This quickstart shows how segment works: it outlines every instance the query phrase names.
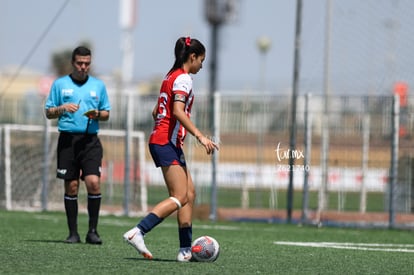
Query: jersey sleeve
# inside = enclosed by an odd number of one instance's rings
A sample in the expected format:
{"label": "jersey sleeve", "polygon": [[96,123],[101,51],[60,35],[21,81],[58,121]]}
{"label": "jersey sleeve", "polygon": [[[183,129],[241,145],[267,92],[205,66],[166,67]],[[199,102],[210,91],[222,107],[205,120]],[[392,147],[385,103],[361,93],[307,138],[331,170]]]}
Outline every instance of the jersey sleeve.
{"label": "jersey sleeve", "polygon": [[192,89],[192,79],[190,75],[188,74],[181,74],[174,80],[172,91],[174,95],[177,94],[181,94],[185,96],[186,98],[189,95]]}
{"label": "jersey sleeve", "polygon": [[101,97],[99,109],[100,110],[110,111],[111,110],[111,106],[109,100],[106,88],[106,86],[102,83],[101,93]]}
{"label": "jersey sleeve", "polygon": [[52,85],[47,99],[45,103],[45,109],[49,109],[50,108],[59,106],[60,105],[59,88],[58,90],[59,83],[58,85],[58,80],[55,80]]}

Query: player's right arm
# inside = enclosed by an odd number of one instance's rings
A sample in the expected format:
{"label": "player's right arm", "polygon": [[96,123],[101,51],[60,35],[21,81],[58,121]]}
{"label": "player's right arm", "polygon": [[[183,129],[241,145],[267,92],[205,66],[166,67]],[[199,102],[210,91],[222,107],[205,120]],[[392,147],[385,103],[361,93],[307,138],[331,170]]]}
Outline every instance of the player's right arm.
{"label": "player's right arm", "polygon": [[76,112],[79,108],[80,101],[79,103],[68,103],[62,104],[62,103],[59,97],[59,90],[58,85],[55,80],[52,86],[48,97],[45,104],[45,114],[48,119],[54,119],[58,118],[63,114],[66,112],[70,112],[72,113]]}
{"label": "player's right arm", "polygon": [[68,104],[63,104],[59,106],[53,107],[52,107],[45,109],[47,119],[55,119],[66,112],[74,113],[75,112],[79,109],[79,105],[74,103],[66,103]]}
{"label": "player's right arm", "polygon": [[158,104],[159,103],[155,104],[155,105],[152,112],[152,116],[154,120],[154,122],[157,118]]}

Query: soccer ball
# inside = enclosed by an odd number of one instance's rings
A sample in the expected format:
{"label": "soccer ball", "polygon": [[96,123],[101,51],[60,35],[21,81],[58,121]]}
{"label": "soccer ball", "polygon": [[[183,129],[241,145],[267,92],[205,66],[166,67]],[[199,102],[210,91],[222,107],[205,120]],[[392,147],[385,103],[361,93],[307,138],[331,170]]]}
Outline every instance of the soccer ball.
{"label": "soccer ball", "polygon": [[211,262],[215,261],[218,257],[219,256],[220,248],[218,242],[213,238],[209,236],[202,236],[193,241],[191,249],[192,253],[192,259],[199,262]]}

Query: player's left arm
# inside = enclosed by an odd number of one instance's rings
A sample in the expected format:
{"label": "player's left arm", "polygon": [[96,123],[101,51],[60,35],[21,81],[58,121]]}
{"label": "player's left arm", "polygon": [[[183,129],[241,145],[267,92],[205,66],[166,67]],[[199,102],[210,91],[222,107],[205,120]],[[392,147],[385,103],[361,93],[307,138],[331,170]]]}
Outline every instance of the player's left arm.
{"label": "player's left arm", "polygon": [[173,106],[173,114],[175,117],[189,133],[198,138],[198,137],[202,136],[202,134],[196,127],[190,119],[185,112],[185,102],[175,100]]}
{"label": "player's left arm", "polygon": [[94,119],[101,121],[105,121],[109,120],[110,114],[110,110],[111,108],[107,93],[106,88],[104,85],[101,94],[101,101],[100,106],[98,110],[96,110]]}
{"label": "player's left arm", "polygon": [[219,149],[218,145],[211,140],[204,136],[197,128],[190,119],[185,112],[185,104],[184,102],[179,100],[175,100],[173,106],[173,114],[176,118],[188,132],[197,138],[197,139],[206,149],[207,154],[213,153],[215,149],[216,150],[220,150]]}
{"label": "player's left arm", "polygon": [[109,110],[97,110],[96,117],[96,119],[101,121],[105,121],[109,120],[110,112]]}

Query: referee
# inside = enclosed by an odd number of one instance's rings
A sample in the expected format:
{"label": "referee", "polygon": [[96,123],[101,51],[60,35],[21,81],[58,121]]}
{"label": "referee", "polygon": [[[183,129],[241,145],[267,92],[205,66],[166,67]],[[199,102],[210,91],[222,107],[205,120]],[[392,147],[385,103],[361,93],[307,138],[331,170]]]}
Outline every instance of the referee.
{"label": "referee", "polygon": [[79,46],[73,50],[71,62],[72,66],[72,72],[55,80],[45,104],[46,118],[51,119],[58,119],[59,138],[57,148],[57,178],[64,179],[64,203],[67,220],[69,235],[65,241],[67,243],[81,243],[77,227],[78,207],[78,195],[80,180],[84,180],[87,191],[87,207],[89,218],[89,229],[86,235],[86,243],[95,244],[103,244],[97,230],[101,199],[100,180],[103,149],[100,141],[97,135],[99,130],[99,121],[107,121],[109,117],[110,105],[105,85],[102,81],[89,75],[89,71],[91,63],[91,52],[87,47]]}

